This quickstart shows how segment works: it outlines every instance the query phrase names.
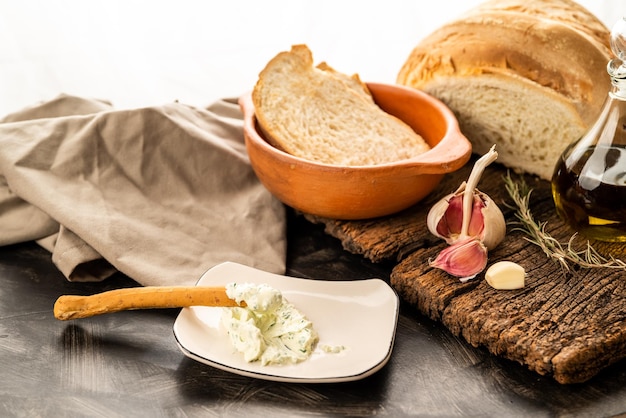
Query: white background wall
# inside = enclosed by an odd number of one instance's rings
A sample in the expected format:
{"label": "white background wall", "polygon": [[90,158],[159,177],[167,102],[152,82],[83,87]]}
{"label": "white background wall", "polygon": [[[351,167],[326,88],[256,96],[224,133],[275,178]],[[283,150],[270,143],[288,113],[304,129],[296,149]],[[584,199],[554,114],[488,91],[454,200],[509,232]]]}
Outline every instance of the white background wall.
{"label": "white background wall", "polygon": [[[394,82],[398,71],[414,45],[424,36],[482,0],[439,0],[434,2],[419,0],[392,0],[366,1],[320,0],[192,0],[163,1],[159,0],[53,0],[0,0],[0,115],[17,110],[32,103],[64,93],[107,99],[119,108],[160,104],[175,100],[201,106],[221,97],[234,97],[252,88],[258,73],[272,56],[296,43],[308,43],[318,61],[324,60],[340,71],[360,74],[365,81]],[[603,20],[609,27],[626,13],[626,0],[580,0],[579,2]]]}

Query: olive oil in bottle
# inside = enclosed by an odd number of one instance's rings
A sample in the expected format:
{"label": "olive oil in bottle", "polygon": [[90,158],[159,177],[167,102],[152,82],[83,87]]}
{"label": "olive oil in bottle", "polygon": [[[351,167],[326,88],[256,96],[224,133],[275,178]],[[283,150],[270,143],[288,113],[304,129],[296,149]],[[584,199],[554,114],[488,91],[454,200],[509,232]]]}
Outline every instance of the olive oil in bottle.
{"label": "olive oil in bottle", "polygon": [[556,165],[552,180],[552,192],[557,212],[567,224],[586,238],[614,242],[626,242],[626,44],[626,17],[616,23],[611,33],[611,45],[616,58],[610,61],[607,68],[612,84],[612,89],[609,94],[597,121],[583,137],[566,148]]}
{"label": "olive oil in bottle", "polygon": [[569,167],[566,160],[562,158],[557,165],[552,185],[557,212],[572,228],[588,238],[596,240],[626,242],[626,146],[601,146],[597,145],[586,150],[581,157]]}

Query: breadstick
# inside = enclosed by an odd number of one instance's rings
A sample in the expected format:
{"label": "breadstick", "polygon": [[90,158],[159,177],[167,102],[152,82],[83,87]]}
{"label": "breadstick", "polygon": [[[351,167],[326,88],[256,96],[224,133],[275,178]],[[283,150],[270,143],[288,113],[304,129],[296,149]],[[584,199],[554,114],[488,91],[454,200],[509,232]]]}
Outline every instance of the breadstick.
{"label": "breadstick", "polygon": [[149,286],[141,287],[117,289],[89,296],[81,296],[65,295],[58,298],[54,306],[54,317],[61,320],[68,320],[127,310],[165,308],[173,308],[195,306],[217,306],[228,307],[245,306],[244,302],[240,305],[228,297],[224,287],[206,287]]}

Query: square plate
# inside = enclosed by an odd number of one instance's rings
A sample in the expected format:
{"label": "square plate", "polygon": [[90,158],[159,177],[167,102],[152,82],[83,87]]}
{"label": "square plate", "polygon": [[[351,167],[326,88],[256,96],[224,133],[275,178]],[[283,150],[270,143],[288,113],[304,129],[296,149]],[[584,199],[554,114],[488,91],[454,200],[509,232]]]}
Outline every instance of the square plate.
{"label": "square plate", "polygon": [[[399,298],[393,289],[383,280],[375,279],[348,281],[328,281],[297,278],[270,273],[232,262],[227,262],[216,266],[206,272],[198,281],[197,286],[224,286],[231,282],[267,284],[276,289],[312,322],[319,335],[319,343],[310,358],[297,364],[264,366],[257,362],[246,362],[241,353],[235,351],[220,320],[223,307],[199,307],[183,308],[176,320],[173,329],[176,340],[182,352],[190,358],[217,368],[241,375],[268,380],[288,382],[321,383],[349,381],[361,379],[374,373],[382,368],[390,358],[394,342],[399,311]],[[339,352],[330,352],[324,347],[344,346]]]}

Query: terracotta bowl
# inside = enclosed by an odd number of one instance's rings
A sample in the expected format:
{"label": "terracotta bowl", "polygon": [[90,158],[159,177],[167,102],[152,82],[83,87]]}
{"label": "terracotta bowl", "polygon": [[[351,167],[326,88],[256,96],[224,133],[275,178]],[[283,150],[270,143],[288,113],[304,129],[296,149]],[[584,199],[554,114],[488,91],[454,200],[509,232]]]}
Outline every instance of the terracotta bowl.
{"label": "terracotta bowl", "polygon": [[328,218],[348,220],[366,219],[393,214],[416,204],[431,192],[441,180],[444,174],[458,170],[469,160],[471,153],[471,144],[461,132],[456,119],[451,110],[436,98],[415,89],[397,85],[368,83],[369,88],[376,102],[382,109],[406,122],[429,143],[432,149],[413,158],[380,165],[354,167],[323,164],[296,157],[273,147],[263,138],[256,123],[251,94],[244,95],[238,100],[244,115],[244,129],[245,143],[252,167],[262,184],[275,196],[285,204],[302,212]]}

